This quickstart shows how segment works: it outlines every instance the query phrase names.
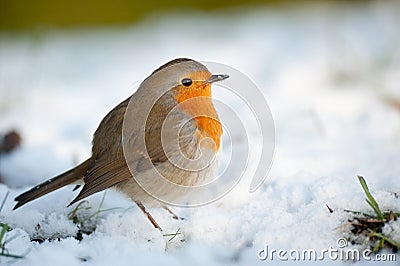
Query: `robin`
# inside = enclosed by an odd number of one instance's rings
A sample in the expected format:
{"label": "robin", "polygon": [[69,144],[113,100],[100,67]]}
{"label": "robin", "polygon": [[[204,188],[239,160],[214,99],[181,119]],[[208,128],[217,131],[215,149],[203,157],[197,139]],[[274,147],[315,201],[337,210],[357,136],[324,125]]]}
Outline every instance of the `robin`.
{"label": "robin", "polygon": [[[147,187],[167,197],[173,198],[182,196],[170,189],[166,189],[154,176],[154,169],[165,179],[177,185],[188,187],[199,185],[206,180],[214,177],[214,172],[217,165],[217,160],[210,160],[209,156],[200,163],[197,159],[205,154],[215,156],[220,149],[222,127],[211,98],[211,84],[225,79],[230,76],[224,74],[214,75],[202,64],[194,60],[180,57],[161,66],[142,82],[136,92],[109,112],[103,119],[94,134],[92,144],[92,154],[90,158],[73,168],[34,187],[15,198],[16,203],[14,210],[31,201],[67,185],[79,183],[83,184],[83,188],[69,206],[93,194],[109,188],[114,188],[131,198],[146,216],[155,228],[162,230],[144,206],[147,205],[162,207],[171,213],[175,219],[179,218],[169,210],[164,203],[158,201],[142,187]],[[133,123],[128,117],[140,116],[145,110],[150,110],[146,116],[146,122],[142,125]],[[128,146],[124,141],[124,129],[130,140],[135,140],[143,131],[145,147],[140,145],[135,141],[130,141]],[[203,167],[204,161],[210,162],[207,167]],[[139,184],[137,180],[144,180],[145,185]],[[148,100],[158,94],[155,101]]]}

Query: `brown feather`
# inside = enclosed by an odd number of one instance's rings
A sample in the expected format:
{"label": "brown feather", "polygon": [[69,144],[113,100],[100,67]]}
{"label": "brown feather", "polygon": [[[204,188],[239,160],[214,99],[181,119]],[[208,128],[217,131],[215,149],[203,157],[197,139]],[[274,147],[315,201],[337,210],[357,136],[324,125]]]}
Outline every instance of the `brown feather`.
{"label": "brown feather", "polygon": [[85,176],[84,180],[85,184],[79,194],[68,206],[72,205],[76,202],[93,194],[101,191],[111,187],[126,179],[131,178],[132,176],[127,165],[126,166],[125,160],[115,160],[113,161],[97,161],[95,165]]}
{"label": "brown feather", "polygon": [[86,173],[83,179],[85,184],[78,195],[68,206],[72,205],[76,202],[93,194],[109,188],[123,180],[131,177],[130,173],[123,156],[122,141],[122,128],[124,116],[129,102],[132,96],[122,102],[113,109],[104,117],[94,135],[93,140],[92,153],[93,163]]}

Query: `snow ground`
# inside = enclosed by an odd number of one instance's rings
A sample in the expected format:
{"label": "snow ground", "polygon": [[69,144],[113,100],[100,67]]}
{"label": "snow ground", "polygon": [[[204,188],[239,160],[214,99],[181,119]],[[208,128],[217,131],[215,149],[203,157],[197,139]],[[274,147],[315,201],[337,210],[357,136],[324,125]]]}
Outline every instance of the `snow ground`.
{"label": "snow ground", "polygon": [[[400,31],[399,4],[381,1],[362,6],[322,6],[286,11],[259,9],[212,14],[180,13],[150,18],[142,24],[130,27],[57,32],[40,35],[0,35],[0,131],[17,128],[23,136],[23,146],[9,156],[1,158],[0,170],[7,184],[0,186],[0,199],[10,190],[10,195],[0,215],[1,219],[15,229],[6,235],[10,240],[7,247],[11,253],[27,255],[23,260],[0,260],[15,265],[77,265],[85,262],[90,265],[150,265],[154,264],[175,265],[220,265],[233,264],[246,265],[281,262],[259,261],[256,252],[267,244],[270,248],[299,249],[336,247],[336,240],[344,235],[341,226],[349,217],[342,209],[369,211],[356,176],[363,175],[382,208],[400,211],[400,199],[396,199],[392,192],[400,193],[400,111],[387,103],[386,98],[400,100],[398,81],[400,74]],[[276,154],[269,177],[259,190],[251,194],[247,190],[251,176],[244,176],[242,182],[223,199],[205,206],[189,209],[173,208],[185,221],[175,221],[161,209],[151,211],[168,234],[180,230],[182,234],[171,240],[153,228],[131,202],[115,192],[108,190],[102,209],[119,208],[100,214],[96,231],[79,242],[72,237],[78,229],[67,217],[72,208],[64,208],[75,196],[68,187],[29,204],[16,211],[11,211],[14,197],[31,186],[71,167],[89,156],[91,136],[103,116],[114,106],[131,94],[137,83],[162,63],[180,56],[219,62],[235,67],[248,75],[259,85],[269,102],[276,123]],[[37,236],[36,224],[42,237],[61,237],[62,241],[54,241],[38,244],[30,241],[30,237]],[[395,240],[400,241],[399,220],[384,228]],[[102,198],[102,193],[88,199],[93,208],[87,212],[95,211]],[[328,212],[325,203],[335,210],[332,214]],[[255,168],[256,162],[252,159],[248,168]],[[326,264],[339,262],[325,259]],[[369,264],[361,260],[357,265]],[[395,261],[385,265],[398,265]]]}

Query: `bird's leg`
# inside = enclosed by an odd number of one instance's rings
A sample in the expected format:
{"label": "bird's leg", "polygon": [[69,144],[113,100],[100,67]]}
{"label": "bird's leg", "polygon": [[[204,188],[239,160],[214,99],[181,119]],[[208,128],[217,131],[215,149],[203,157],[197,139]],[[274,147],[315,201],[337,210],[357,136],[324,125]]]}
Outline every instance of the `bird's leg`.
{"label": "bird's leg", "polygon": [[184,218],[178,216],[173,212],[166,206],[163,206],[163,210],[164,209],[169,212],[172,216],[173,219],[178,219],[176,220],[180,219],[178,220],[184,220]]}
{"label": "bird's leg", "polygon": [[161,230],[159,231],[163,231],[161,227],[159,226],[155,220],[140,201],[137,201],[135,202],[137,205],[141,210],[147,217],[148,219],[155,228]]}

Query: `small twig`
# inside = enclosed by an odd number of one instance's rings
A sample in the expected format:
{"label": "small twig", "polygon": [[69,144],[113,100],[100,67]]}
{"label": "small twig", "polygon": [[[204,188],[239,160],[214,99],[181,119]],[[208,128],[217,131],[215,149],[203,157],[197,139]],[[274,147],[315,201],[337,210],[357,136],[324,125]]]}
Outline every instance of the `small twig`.
{"label": "small twig", "polygon": [[333,213],[334,211],[330,206],[326,204],[326,206],[330,213]]}
{"label": "small twig", "polygon": [[392,221],[395,220],[395,215],[393,211],[391,210],[389,214],[389,216],[388,221]]}
{"label": "small twig", "polygon": [[0,254],[2,256],[12,258],[21,259],[25,257],[20,255],[9,254],[7,250],[7,252],[6,254],[3,250]]}

